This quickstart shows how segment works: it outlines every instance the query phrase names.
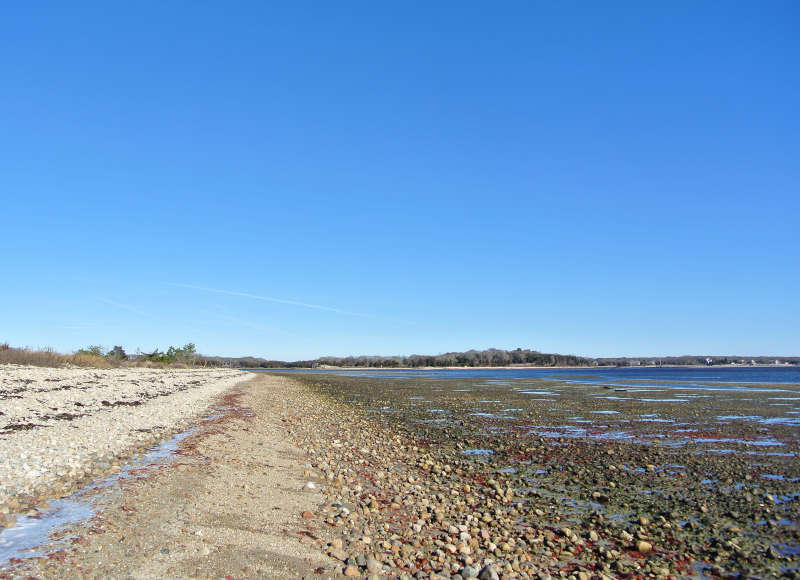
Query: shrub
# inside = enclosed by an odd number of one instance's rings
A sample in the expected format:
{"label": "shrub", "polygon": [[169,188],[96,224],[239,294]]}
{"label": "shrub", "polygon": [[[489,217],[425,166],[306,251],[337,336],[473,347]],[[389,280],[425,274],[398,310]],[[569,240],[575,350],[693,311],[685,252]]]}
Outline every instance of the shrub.
{"label": "shrub", "polygon": [[75,354],[84,355],[92,355],[100,357],[104,356],[104,348],[100,345],[91,345],[85,348],[77,350]]}

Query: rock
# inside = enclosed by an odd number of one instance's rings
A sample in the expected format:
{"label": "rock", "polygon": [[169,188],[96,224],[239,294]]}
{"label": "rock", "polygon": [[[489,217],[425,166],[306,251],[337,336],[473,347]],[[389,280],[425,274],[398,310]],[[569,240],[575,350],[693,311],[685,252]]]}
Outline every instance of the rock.
{"label": "rock", "polygon": [[359,570],[356,566],[352,565],[349,565],[345,567],[343,571],[343,575],[349,577],[357,577],[361,575]]}
{"label": "rock", "polygon": [[465,567],[461,570],[460,574],[464,579],[473,578],[477,578],[480,570],[476,567],[471,565]]}
{"label": "rock", "polygon": [[642,554],[646,554],[652,551],[652,545],[648,542],[643,540],[639,540],[636,544],[636,550]]}
{"label": "rock", "polygon": [[347,560],[348,556],[341,548],[335,548],[330,550],[329,554],[332,557],[343,562]]}
{"label": "rock", "polygon": [[366,565],[367,571],[371,574],[377,574],[381,571],[382,567],[381,563],[377,560],[373,558],[366,559]]}
{"label": "rock", "polygon": [[482,569],[478,575],[479,580],[499,580],[499,575],[496,569],[493,565],[489,564]]}
{"label": "rock", "polygon": [[313,513],[309,511],[303,511],[301,515],[302,519],[307,520],[314,519],[314,517],[315,517]]}
{"label": "rock", "polygon": [[774,546],[770,545],[765,552],[765,556],[772,559],[777,559],[781,558],[781,554],[780,553]]}

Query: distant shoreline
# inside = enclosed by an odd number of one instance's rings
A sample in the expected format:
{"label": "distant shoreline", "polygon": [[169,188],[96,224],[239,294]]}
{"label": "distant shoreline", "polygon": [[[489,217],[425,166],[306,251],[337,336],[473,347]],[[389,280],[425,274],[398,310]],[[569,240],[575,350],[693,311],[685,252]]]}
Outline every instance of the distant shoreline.
{"label": "distant shoreline", "polygon": [[795,368],[800,365],[794,364],[727,364],[705,365],[681,365],[675,364],[653,365],[616,366],[611,365],[599,366],[537,366],[519,365],[497,366],[447,366],[425,367],[353,367],[321,366],[313,368],[309,367],[252,367],[243,370],[305,371],[326,370],[359,371],[421,371],[444,370],[526,370],[530,369],[553,370],[588,370],[621,369],[688,368]]}

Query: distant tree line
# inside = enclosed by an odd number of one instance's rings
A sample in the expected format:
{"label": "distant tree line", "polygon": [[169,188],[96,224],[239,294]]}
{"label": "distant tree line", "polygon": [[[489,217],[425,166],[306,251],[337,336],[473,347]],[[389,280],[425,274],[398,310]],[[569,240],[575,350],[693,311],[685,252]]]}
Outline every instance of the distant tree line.
{"label": "distant tree line", "polygon": [[322,357],[317,359],[288,362],[252,357],[243,357],[239,358],[202,356],[197,359],[210,366],[226,366],[240,368],[308,368],[327,367],[388,368],[456,367],[506,366],[519,365],[544,367],[563,366],[590,366],[594,364],[593,359],[571,355],[543,353],[528,349],[504,350],[491,348],[484,350],[471,350],[464,352],[452,352],[436,355],[381,356]]}
{"label": "distant tree line", "polygon": [[377,356],[333,357],[323,357],[314,361],[303,361],[304,366],[320,365],[354,367],[380,367],[384,368],[401,367],[411,368],[428,367],[474,367],[495,366],[499,367],[521,365],[546,367],[561,366],[589,366],[593,364],[591,359],[572,355],[550,354],[528,349],[503,350],[491,348],[484,350],[471,350],[464,352],[452,352],[436,355],[418,355],[385,357]]}
{"label": "distant tree line", "polygon": [[489,349],[447,353],[435,355],[322,357],[315,359],[290,362],[249,356],[243,357],[210,356],[198,354],[194,343],[188,343],[180,347],[171,346],[164,352],[157,348],[150,352],[138,352],[129,356],[120,345],[106,351],[102,346],[94,345],[78,350],[75,354],[102,357],[114,364],[126,361],[133,363],[144,362],[238,368],[314,368],[337,367],[372,368],[502,367],[517,366],[544,367],[625,367],[650,366],[756,364],[775,364],[776,360],[781,364],[800,364],[800,357],[730,356],[704,356],[692,355],[664,357],[613,357],[595,358],[539,352],[535,350],[518,348],[513,350]]}
{"label": "distant tree line", "polygon": [[800,364],[800,357],[764,356],[739,356],[685,355],[683,356],[649,357],[620,357],[598,358],[594,359],[596,366],[614,366],[618,367],[637,366],[669,366],[702,365],[708,366],[721,365],[747,365],[754,364],[758,365],[773,364],[777,361],[781,364],[789,364],[793,365]]}

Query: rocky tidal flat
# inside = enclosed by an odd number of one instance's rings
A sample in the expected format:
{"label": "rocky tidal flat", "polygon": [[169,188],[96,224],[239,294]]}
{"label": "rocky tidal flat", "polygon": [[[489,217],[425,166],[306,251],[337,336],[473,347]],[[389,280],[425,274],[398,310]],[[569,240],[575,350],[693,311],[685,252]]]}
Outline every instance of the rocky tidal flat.
{"label": "rocky tidal flat", "polygon": [[65,496],[102,475],[119,471],[123,462],[133,454],[162,440],[202,413],[215,398],[248,377],[242,372],[229,370],[124,368],[120,369],[47,368],[2,364],[0,368],[0,529],[14,525],[19,513],[30,513],[45,506],[50,498]]}
{"label": "rocky tidal flat", "polygon": [[536,379],[523,380],[449,379],[397,375],[392,379],[325,374],[291,375],[323,400],[317,415],[299,414],[287,422],[291,435],[310,457],[309,477],[324,488],[328,499],[315,516],[336,537],[325,546],[344,574],[414,578],[640,578],[749,578],[800,577],[800,462],[800,386],[702,383],[662,384],[652,381],[599,384]]}

